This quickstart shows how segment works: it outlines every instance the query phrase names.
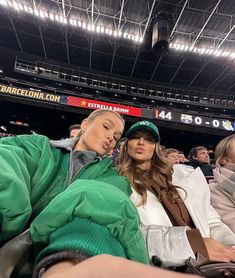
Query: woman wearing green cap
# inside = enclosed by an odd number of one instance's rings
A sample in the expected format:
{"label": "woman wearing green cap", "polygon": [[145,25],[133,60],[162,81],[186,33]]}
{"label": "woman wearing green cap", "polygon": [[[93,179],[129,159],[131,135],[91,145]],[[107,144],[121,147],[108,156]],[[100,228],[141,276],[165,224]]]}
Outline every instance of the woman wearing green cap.
{"label": "woman wearing green cap", "polygon": [[189,257],[195,258],[195,254],[198,253],[211,260],[224,261],[235,261],[235,248],[230,246],[235,246],[235,235],[226,225],[222,223],[220,218],[214,209],[210,204],[210,195],[207,183],[200,169],[195,170],[190,167],[182,165],[175,165],[173,171],[161,150],[159,143],[160,138],[158,129],[153,123],[146,121],[141,121],[132,125],[126,133],[127,140],[121,150],[117,162],[120,174],[128,178],[132,187],[133,192],[131,198],[135,204],[139,213],[142,224],[142,230],[148,247],[148,251],[150,258],[155,258],[156,264],[168,267],[182,266]]}

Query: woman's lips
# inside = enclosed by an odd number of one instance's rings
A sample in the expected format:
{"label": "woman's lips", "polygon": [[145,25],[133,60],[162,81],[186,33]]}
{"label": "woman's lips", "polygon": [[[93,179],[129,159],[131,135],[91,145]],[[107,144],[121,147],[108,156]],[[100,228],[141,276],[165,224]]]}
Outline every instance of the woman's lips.
{"label": "woman's lips", "polygon": [[103,148],[106,150],[109,149],[110,145],[109,143],[104,142],[103,144]]}
{"label": "woman's lips", "polygon": [[138,147],[140,148],[136,148],[136,153],[141,154],[145,151],[144,148]]}

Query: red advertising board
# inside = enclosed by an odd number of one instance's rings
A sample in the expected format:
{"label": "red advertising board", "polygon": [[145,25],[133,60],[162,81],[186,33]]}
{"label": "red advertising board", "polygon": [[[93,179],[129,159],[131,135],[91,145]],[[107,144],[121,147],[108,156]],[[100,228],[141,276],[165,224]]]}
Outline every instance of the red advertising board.
{"label": "red advertising board", "polygon": [[141,117],[142,115],[142,109],[137,107],[128,106],[111,103],[100,101],[83,98],[68,96],[67,100],[67,104],[71,106],[82,107],[80,108],[91,109],[95,109],[93,110],[100,109],[106,109],[111,110],[117,112],[121,114],[132,116]]}

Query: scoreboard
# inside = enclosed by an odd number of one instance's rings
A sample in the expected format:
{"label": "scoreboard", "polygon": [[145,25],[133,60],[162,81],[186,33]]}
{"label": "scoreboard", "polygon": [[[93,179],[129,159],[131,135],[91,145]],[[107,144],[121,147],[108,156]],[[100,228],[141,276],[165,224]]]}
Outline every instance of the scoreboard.
{"label": "scoreboard", "polygon": [[154,118],[157,119],[162,120],[179,123],[190,125],[205,127],[223,130],[231,131],[235,131],[235,120],[221,119],[208,117],[197,115],[192,114],[187,112],[179,113],[181,112],[176,112],[172,110],[163,108],[156,108],[154,111]]}

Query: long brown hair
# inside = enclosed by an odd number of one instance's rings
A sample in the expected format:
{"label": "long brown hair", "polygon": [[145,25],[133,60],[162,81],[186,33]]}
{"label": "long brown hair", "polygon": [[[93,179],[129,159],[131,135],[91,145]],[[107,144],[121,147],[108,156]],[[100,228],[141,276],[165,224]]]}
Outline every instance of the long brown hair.
{"label": "long brown hair", "polygon": [[178,194],[176,188],[180,188],[172,184],[172,177],[173,171],[172,167],[168,165],[163,152],[159,144],[156,142],[156,148],[151,161],[151,168],[147,171],[142,170],[136,166],[133,159],[129,156],[128,151],[128,139],[124,144],[120,151],[119,155],[117,159],[117,166],[119,170],[119,174],[126,177],[129,181],[131,185],[142,197],[142,201],[139,205],[145,204],[147,200],[147,190],[151,191],[161,202],[162,194],[166,194],[173,202],[180,199]]}

